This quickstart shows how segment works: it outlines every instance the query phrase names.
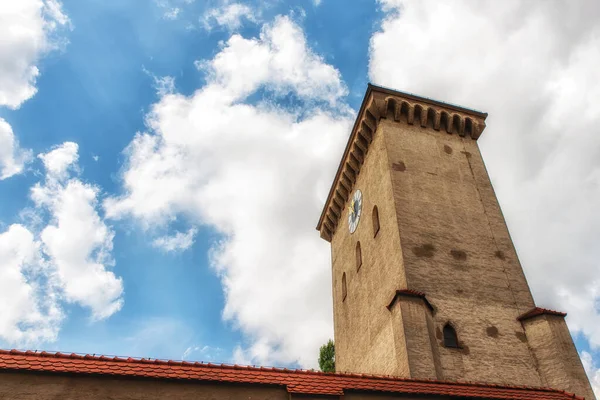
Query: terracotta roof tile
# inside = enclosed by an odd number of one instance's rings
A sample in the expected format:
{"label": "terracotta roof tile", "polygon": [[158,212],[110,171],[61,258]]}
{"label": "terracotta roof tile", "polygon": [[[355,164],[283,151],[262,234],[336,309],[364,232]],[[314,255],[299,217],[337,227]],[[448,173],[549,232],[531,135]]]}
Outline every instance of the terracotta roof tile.
{"label": "terracotta roof tile", "polygon": [[567,315],[566,313],[548,309],[537,307],[536,307],[516,318],[520,321],[521,321],[535,317],[541,315],[553,315],[557,316],[564,317]]}
{"label": "terracotta roof tile", "polygon": [[208,382],[255,383],[285,386],[288,392],[302,394],[343,395],[345,391],[359,390],[410,394],[447,396],[469,398],[549,400],[570,399],[582,399],[571,394],[554,389],[506,386],[463,382],[448,382],[355,374],[324,373],[311,371],[233,365],[142,359],[41,352],[7,350],[0,350],[0,370],[21,371],[42,371],[75,374],[95,374],[99,375],[148,377],[173,380],[182,379]]}

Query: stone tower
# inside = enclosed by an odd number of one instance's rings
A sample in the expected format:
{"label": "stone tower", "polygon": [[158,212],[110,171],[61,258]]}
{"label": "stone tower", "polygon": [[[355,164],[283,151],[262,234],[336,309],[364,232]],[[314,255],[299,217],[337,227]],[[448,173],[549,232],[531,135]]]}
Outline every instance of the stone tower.
{"label": "stone tower", "polygon": [[413,95],[369,85],[318,225],[321,237],[331,242],[336,356],[336,369],[341,372],[367,373],[440,380],[454,380],[515,385],[551,387],[595,399],[564,319],[565,314],[536,307],[478,148],[477,141],[484,128],[487,114]]}

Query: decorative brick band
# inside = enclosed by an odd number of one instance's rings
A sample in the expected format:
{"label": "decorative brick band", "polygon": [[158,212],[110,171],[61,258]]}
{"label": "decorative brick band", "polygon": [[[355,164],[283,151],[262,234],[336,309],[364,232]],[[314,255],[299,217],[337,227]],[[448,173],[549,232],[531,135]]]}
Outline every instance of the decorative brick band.
{"label": "decorative brick band", "polygon": [[390,302],[386,307],[391,311],[393,306],[399,297],[409,297],[422,299],[427,306],[431,310],[432,314],[435,310],[431,304],[426,297],[425,293],[419,291],[408,289],[402,289],[400,290],[396,290],[394,296]]}
{"label": "decorative brick band", "polygon": [[548,309],[540,308],[541,307],[536,307],[518,317],[517,316],[517,320],[522,321],[538,316],[543,315],[552,315],[557,316],[564,317],[567,315],[566,313]]}
{"label": "decorative brick band", "polygon": [[456,133],[461,136],[467,136],[476,141],[484,130],[487,113],[480,112],[407,93],[387,89],[369,84],[364,98],[326,202],[317,226],[323,239],[330,241],[335,232],[344,207],[352,190],[378,126],[380,119],[391,119],[413,125],[420,125],[423,129],[444,130],[449,134]]}

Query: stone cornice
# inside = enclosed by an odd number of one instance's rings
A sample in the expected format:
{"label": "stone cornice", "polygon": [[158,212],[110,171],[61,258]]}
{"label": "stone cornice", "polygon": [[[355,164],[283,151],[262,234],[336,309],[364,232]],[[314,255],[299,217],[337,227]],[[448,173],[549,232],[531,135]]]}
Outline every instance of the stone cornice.
{"label": "stone cornice", "polygon": [[430,310],[432,313],[436,310],[434,308],[428,300],[425,293],[419,291],[408,289],[403,289],[399,290],[396,290],[394,296],[390,302],[386,307],[390,311],[398,299],[402,297],[417,298],[421,299]]}
{"label": "stone cornice", "polygon": [[375,134],[381,118],[390,119],[411,125],[419,125],[424,129],[432,129],[436,131],[444,131],[450,134],[454,133],[477,140],[485,127],[485,120],[488,114],[430,99],[369,84],[358,114],[337,172],[317,226],[323,239],[330,241],[337,228],[342,211],[350,194]]}

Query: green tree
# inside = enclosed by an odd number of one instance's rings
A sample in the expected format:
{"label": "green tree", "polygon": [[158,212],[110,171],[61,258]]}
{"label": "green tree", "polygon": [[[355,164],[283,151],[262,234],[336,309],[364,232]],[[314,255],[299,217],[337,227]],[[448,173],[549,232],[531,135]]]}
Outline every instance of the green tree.
{"label": "green tree", "polygon": [[318,360],[321,371],[326,372],[331,372],[331,373],[335,372],[335,349],[333,340],[330,339],[328,342],[320,347],[319,359]]}

